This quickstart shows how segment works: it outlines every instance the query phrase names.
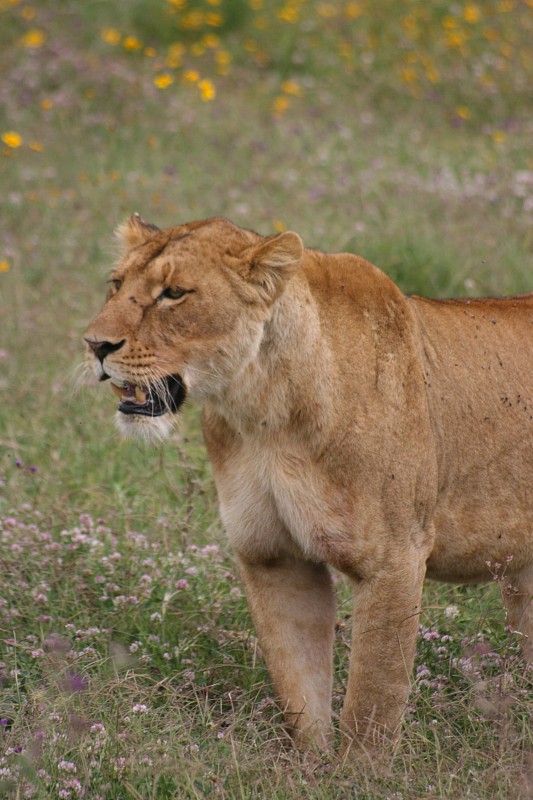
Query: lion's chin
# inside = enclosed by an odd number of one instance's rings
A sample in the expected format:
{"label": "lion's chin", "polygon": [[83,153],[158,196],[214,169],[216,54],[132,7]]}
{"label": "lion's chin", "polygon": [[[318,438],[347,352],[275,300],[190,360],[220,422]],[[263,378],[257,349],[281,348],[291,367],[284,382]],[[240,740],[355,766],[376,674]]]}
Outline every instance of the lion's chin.
{"label": "lion's chin", "polygon": [[138,439],[148,443],[160,443],[168,439],[176,424],[175,419],[178,415],[166,413],[159,416],[151,417],[132,414],[125,414],[118,410],[115,417],[116,424],[120,433],[126,437]]}

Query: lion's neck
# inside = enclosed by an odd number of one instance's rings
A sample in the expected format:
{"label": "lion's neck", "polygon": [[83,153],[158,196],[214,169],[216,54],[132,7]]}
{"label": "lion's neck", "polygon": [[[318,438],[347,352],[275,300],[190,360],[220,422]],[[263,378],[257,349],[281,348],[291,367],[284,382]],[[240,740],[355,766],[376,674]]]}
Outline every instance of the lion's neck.
{"label": "lion's neck", "polygon": [[331,423],[331,391],[333,363],[321,326],[316,302],[306,285],[304,293],[301,284],[293,280],[275,306],[271,318],[262,324],[262,333],[255,357],[239,370],[217,399],[209,403],[239,434],[266,435],[293,428],[303,435],[325,431]]}

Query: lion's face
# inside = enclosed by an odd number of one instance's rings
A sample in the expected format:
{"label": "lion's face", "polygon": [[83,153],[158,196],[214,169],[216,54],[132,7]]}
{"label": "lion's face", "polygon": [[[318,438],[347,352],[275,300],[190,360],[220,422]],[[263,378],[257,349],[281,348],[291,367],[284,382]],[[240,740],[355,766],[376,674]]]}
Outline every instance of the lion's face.
{"label": "lion's face", "polygon": [[123,432],[154,438],[168,435],[173,419],[186,397],[203,400],[220,396],[257,354],[262,340],[264,325],[272,312],[272,307],[299,263],[304,248],[298,235],[290,232],[267,238],[239,228],[222,218],[188,224],[162,231],[134,216],[118,230],[126,252],[110,275],[107,303],[85,332],[89,361],[98,380],[109,380],[119,399],[117,422]]}

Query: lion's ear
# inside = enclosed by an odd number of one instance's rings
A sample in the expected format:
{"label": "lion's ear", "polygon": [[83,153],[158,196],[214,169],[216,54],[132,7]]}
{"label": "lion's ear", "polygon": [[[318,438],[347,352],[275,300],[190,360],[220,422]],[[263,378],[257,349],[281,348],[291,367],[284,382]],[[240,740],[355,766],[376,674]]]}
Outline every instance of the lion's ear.
{"label": "lion's ear", "polygon": [[288,231],[268,238],[256,245],[247,249],[244,255],[247,266],[247,271],[243,276],[250,282],[258,286],[263,299],[271,301],[277,298],[283,289],[286,282],[299,267],[304,251],[304,246],[301,238],[296,232]]}
{"label": "lion's ear", "polygon": [[145,222],[138,213],[134,213],[130,218],[116,229],[115,235],[121,243],[126,249],[131,249],[143,244],[153,237],[154,233],[160,232],[160,229],[155,225]]}

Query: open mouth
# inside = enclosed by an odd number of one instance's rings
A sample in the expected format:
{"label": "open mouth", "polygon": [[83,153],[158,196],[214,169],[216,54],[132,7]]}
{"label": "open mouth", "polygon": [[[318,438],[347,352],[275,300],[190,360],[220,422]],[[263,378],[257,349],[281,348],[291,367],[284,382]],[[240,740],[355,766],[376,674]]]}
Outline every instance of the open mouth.
{"label": "open mouth", "polygon": [[111,387],[120,400],[118,410],[122,413],[128,415],[138,415],[154,417],[170,412],[176,413],[185,400],[185,388],[180,375],[172,375],[164,378],[156,384],[151,384],[143,387],[126,381],[120,383],[111,378]]}

